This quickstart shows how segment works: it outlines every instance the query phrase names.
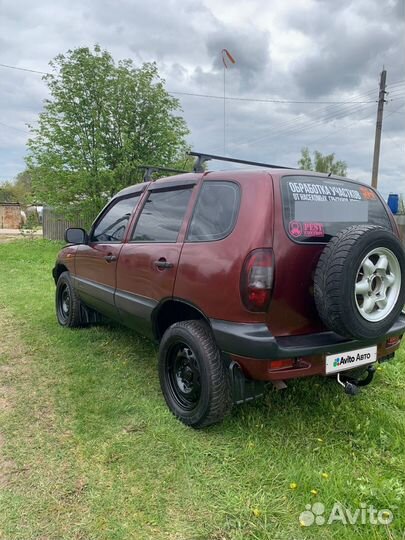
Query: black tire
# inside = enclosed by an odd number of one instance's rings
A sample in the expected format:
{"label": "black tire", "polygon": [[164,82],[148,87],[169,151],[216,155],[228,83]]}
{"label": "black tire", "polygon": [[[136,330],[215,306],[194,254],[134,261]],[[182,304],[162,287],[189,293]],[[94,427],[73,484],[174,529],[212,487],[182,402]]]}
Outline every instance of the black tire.
{"label": "black tire", "polygon": [[57,282],[55,299],[56,301],[56,313],[59,324],[64,327],[74,328],[82,326],[82,322],[80,305],[80,301],[74,288],[72,282],[69,272],[65,271],[59,277]]}
{"label": "black tire", "polygon": [[231,409],[232,405],[230,383],[227,371],[211,331],[205,322],[194,320],[175,323],[167,329],[162,338],[159,351],[159,375],[162,392],[169,408],[175,416],[185,424],[194,428],[202,428],[221,421]]}
{"label": "black tire", "polygon": [[[369,225],[360,225],[346,228],[330,240],[320,256],[314,278],[314,296],[317,309],[321,319],[326,326],[342,336],[359,339],[377,338],[384,335],[398,318],[405,302],[405,255],[399,240],[393,233],[380,227]],[[391,266],[382,272],[378,267],[380,256],[387,254],[396,272],[391,273]],[[365,272],[363,263],[369,259],[374,262],[374,274]],[[392,292],[390,303],[386,302],[387,307],[383,307],[385,299]],[[358,293],[360,286],[365,286],[365,292]],[[388,285],[391,281],[396,285]],[[377,254],[371,254],[375,249]]]}

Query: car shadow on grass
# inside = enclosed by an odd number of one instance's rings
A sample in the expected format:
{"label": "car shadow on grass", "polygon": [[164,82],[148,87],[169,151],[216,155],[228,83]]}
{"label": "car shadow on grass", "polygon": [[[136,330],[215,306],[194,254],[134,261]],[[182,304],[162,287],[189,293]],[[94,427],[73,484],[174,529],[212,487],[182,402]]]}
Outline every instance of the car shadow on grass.
{"label": "car shadow on grass", "polygon": [[[359,418],[364,424],[361,430],[365,441],[375,436],[379,428],[377,423],[390,413],[386,406],[390,390],[382,385],[381,375],[378,374],[375,381],[357,396],[353,397],[346,395],[334,377],[313,377],[288,381],[286,390],[277,390],[269,383],[262,398],[240,405],[234,406],[230,415],[222,423],[203,429],[204,437],[221,438],[225,440],[239,434],[244,440],[259,433],[282,440],[285,436],[300,443],[308,435],[315,439],[322,439],[327,431],[329,437],[338,441],[345,440],[358,432]],[[120,370],[115,375],[115,385],[122,385],[122,391],[126,393],[123,418],[131,426],[131,410],[139,420],[147,411],[146,403],[159,410],[159,421],[168,423],[175,431],[184,429],[192,433],[197,433],[184,426],[173,417],[167,409],[160,390],[157,366],[158,345],[115,322],[105,321],[96,326],[90,327],[92,348],[100,352],[103,365],[102,376],[107,380],[111,369]],[[102,415],[120,414],[121,407],[119,403],[115,403],[113,395],[108,397],[105,407],[97,412]],[[147,414],[148,418],[142,420],[143,427],[153,420],[153,415]],[[371,415],[373,408],[374,422],[366,421]],[[131,405],[127,404],[130,395]],[[95,394],[99,391],[94,387]]]}

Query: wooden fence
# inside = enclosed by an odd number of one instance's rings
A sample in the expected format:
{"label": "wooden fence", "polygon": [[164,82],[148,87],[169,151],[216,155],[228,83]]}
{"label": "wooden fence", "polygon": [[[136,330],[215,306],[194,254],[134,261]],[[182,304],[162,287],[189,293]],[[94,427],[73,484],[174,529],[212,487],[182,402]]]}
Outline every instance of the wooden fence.
{"label": "wooden fence", "polygon": [[65,230],[70,227],[81,227],[87,230],[89,229],[89,225],[93,220],[95,216],[79,216],[74,219],[66,219],[66,217],[58,213],[52,208],[44,206],[42,219],[43,231],[43,238],[51,240],[56,240],[63,241]]}

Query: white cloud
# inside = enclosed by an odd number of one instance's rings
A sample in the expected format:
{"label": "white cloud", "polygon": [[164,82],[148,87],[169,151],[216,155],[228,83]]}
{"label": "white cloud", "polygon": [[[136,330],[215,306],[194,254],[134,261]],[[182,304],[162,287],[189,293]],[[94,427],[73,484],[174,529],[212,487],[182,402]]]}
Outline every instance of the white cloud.
{"label": "white cloud", "polygon": [[[387,104],[380,165],[380,189],[385,194],[391,191],[405,192],[404,114],[391,112],[405,104],[405,58],[403,54],[405,30],[402,0],[381,3],[376,0],[274,0],[226,1],[210,0],[154,0],[144,1],[81,0],[40,0],[36,2],[3,0],[1,4],[0,33],[0,63],[47,71],[48,61],[59,53],[78,46],[91,46],[96,43],[109,50],[116,59],[131,57],[137,62],[156,60],[170,90],[223,95],[223,70],[220,60],[220,50],[226,46],[238,62],[227,71],[226,95],[294,100],[376,100],[378,76],[383,63],[388,71],[387,82],[391,101]],[[255,103],[231,101],[227,103],[227,129],[228,153],[235,156],[295,166],[302,146],[326,152],[335,152],[338,158],[348,162],[350,175],[366,181],[370,180],[375,123],[375,104],[332,105]],[[26,124],[34,122],[48,92],[39,75],[0,68],[0,181],[16,175],[24,166]],[[214,153],[223,152],[223,104],[221,100],[180,96],[185,117],[191,129],[190,141],[196,149]]]}

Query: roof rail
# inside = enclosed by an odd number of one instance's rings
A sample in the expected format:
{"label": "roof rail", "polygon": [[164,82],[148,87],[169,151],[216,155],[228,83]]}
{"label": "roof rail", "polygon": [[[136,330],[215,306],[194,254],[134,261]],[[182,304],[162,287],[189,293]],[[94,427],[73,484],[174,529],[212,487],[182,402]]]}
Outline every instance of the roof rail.
{"label": "roof rail", "polygon": [[295,169],[295,168],[278,165],[271,164],[252,161],[233,158],[215,155],[196,152],[188,152],[188,155],[193,156],[197,158],[194,165],[194,172],[204,172],[204,168],[203,166],[206,161],[212,160],[216,160],[228,162],[237,163],[269,168],[288,169]]}
{"label": "roof rail", "polygon": [[165,172],[182,173],[186,173],[190,171],[188,171],[175,169],[171,168],[155,166],[150,166],[147,165],[143,166],[139,166],[138,169],[145,170],[144,174],[143,179],[144,182],[153,181],[153,180],[152,176],[154,172],[158,172],[160,171]]}

